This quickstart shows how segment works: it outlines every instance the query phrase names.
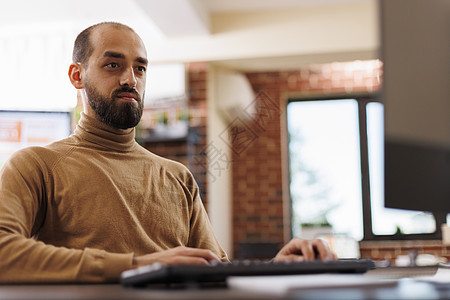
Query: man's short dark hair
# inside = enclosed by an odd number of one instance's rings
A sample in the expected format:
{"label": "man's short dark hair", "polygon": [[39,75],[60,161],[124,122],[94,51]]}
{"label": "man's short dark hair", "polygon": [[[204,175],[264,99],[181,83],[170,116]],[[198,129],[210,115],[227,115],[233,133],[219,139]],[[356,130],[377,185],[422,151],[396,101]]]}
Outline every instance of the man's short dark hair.
{"label": "man's short dark hair", "polygon": [[98,27],[104,25],[108,25],[120,29],[125,29],[130,30],[134,32],[132,28],[126,25],[116,22],[103,22],[91,26],[83,30],[77,37],[74,43],[72,58],[73,62],[77,63],[81,63],[83,65],[87,65],[88,61],[94,50],[94,48],[90,40],[90,36],[93,30]]}

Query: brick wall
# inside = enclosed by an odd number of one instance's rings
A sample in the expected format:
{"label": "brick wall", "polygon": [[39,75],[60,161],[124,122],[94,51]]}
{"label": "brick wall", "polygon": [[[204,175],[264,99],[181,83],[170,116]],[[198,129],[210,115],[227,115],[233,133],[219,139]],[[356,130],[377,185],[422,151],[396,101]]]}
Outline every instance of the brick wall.
{"label": "brick wall", "polygon": [[[256,122],[245,124],[233,124],[231,136],[233,148],[232,171],[233,202],[232,206],[233,218],[233,246],[235,250],[234,257],[240,258],[240,247],[242,243],[267,243],[282,244],[284,219],[283,208],[282,171],[281,164],[282,148],[280,136],[281,128],[280,118],[285,114],[284,108],[280,105],[280,91],[277,87],[278,74],[271,74],[264,78],[268,79],[267,84],[263,84],[263,89],[256,89],[257,95],[256,100],[256,114],[263,117],[256,117]],[[249,74],[252,84],[261,82],[252,78],[253,74]]]}

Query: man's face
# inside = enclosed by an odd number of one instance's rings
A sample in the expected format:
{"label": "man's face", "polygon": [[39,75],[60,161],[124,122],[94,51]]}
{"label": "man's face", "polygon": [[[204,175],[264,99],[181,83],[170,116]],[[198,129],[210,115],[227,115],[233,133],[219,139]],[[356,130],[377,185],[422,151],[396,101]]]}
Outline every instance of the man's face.
{"label": "man's face", "polygon": [[119,29],[109,26],[103,26],[92,31],[91,40],[94,50],[87,63],[87,67],[84,71],[84,89],[90,106],[102,122],[115,128],[124,129],[130,128],[136,126],[142,116],[147,64],[146,51],[141,39],[133,32],[125,29]]}

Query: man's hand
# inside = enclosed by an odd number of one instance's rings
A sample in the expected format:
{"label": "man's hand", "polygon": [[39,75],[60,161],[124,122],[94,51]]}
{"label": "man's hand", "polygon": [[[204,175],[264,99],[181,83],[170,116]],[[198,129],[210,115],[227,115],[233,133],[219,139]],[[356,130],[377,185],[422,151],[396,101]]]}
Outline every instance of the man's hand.
{"label": "man's hand", "polygon": [[330,249],[329,244],[325,241],[321,239],[306,240],[302,239],[294,238],[283,247],[274,258],[274,261],[305,261],[317,259],[326,260],[332,260],[337,259],[337,255]]}
{"label": "man's hand", "polygon": [[133,268],[151,264],[157,262],[166,265],[191,264],[204,265],[208,265],[212,261],[221,261],[211,250],[192,248],[180,246],[175,248],[159,252],[133,257]]}

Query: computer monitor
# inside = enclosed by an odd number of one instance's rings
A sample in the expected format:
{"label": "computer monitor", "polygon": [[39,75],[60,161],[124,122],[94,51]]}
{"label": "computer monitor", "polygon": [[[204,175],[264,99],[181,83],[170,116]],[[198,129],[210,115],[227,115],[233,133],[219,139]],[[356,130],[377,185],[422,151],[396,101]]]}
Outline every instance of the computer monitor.
{"label": "computer monitor", "polygon": [[446,222],[446,217],[450,210],[450,0],[380,0],[381,22],[381,58],[383,62],[383,79],[382,98],[385,108],[385,207],[418,210],[432,212],[435,217],[437,230],[434,237],[440,237],[440,225]]}
{"label": "computer monitor", "polygon": [[53,111],[22,111],[0,110],[0,167],[4,164],[9,157],[16,151],[22,148],[30,146],[42,146],[66,137],[70,135],[71,131],[71,115],[69,112]]}

